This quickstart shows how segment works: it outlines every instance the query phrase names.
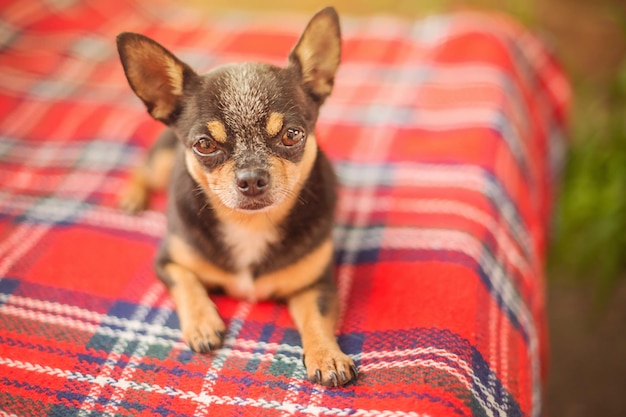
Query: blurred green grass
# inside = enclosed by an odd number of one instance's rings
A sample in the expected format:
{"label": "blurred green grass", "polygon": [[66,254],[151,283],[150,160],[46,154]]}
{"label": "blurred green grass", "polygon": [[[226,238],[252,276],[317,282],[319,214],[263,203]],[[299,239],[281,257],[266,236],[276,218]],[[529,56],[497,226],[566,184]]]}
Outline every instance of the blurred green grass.
{"label": "blurred green grass", "polygon": [[361,15],[386,13],[414,19],[427,14],[465,8],[497,10],[510,14],[538,33],[550,43],[566,69],[572,83],[574,98],[570,119],[570,143],[564,175],[555,210],[549,261],[549,278],[566,282],[591,284],[601,297],[607,296],[620,279],[626,280],[626,31],[626,3],[622,0],[475,0],[365,0],[358,2],[351,0],[308,0],[286,3],[281,0],[212,0],[210,4],[203,0],[188,0],[191,4],[210,10],[243,9],[256,12],[291,11],[311,13],[331,3],[343,14]]}
{"label": "blurred green grass", "polygon": [[575,82],[576,101],[572,112],[571,143],[560,198],[556,209],[554,235],[550,259],[550,276],[563,280],[593,282],[599,300],[603,300],[611,293],[619,279],[626,279],[626,60],[622,59],[621,64],[608,80],[604,88],[582,80]]}

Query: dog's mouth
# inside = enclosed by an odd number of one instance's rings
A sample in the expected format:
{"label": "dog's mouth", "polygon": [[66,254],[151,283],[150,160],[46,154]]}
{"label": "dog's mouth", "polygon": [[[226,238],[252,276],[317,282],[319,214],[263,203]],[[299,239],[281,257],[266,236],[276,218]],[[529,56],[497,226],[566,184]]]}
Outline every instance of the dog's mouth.
{"label": "dog's mouth", "polygon": [[259,195],[253,196],[247,196],[237,190],[230,189],[226,190],[215,190],[214,194],[223,205],[228,208],[235,211],[250,212],[259,212],[267,210],[279,204],[281,200],[274,197],[276,197],[275,193],[269,192],[265,192]]}
{"label": "dog's mouth", "polygon": [[271,200],[267,198],[242,198],[237,205],[237,210],[248,211],[261,211],[269,208],[274,204]]}

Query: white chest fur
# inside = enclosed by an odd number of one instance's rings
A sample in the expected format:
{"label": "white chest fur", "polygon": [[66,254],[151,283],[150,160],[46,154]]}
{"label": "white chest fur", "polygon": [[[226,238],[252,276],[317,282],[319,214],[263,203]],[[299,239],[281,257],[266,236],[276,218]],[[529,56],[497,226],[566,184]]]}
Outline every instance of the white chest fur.
{"label": "white chest fur", "polygon": [[227,293],[238,298],[242,298],[250,300],[254,300],[254,284],[251,269],[253,265],[261,261],[266,254],[269,245],[276,242],[279,238],[279,234],[274,227],[261,228],[253,228],[249,227],[245,224],[231,222],[222,224],[222,232],[226,243],[230,249],[231,254],[236,270],[238,271],[234,280],[226,289]]}
{"label": "white chest fur", "polygon": [[278,234],[275,228],[264,228],[256,230],[248,227],[244,224],[232,223],[225,223],[222,228],[225,240],[231,251],[231,255],[236,267],[240,271],[247,270],[252,265],[261,261],[267,252],[268,245],[274,243],[278,240]]}

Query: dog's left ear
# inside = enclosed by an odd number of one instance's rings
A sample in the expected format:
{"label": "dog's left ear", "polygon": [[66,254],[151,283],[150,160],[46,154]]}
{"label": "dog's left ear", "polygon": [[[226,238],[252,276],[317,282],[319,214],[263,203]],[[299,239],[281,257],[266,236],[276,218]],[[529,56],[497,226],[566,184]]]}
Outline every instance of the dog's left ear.
{"label": "dog's left ear", "polygon": [[316,14],[309,23],[289,56],[289,66],[297,68],[300,72],[304,86],[312,97],[321,104],[331,92],[334,84],[334,77],[340,63],[341,55],[341,39],[339,19],[334,7],[327,7]]}

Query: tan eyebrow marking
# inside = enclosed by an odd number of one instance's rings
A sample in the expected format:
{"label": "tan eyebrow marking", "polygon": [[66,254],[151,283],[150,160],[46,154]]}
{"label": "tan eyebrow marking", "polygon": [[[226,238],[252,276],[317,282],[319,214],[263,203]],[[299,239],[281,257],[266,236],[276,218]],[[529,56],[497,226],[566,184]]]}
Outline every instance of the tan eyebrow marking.
{"label": "tan eyebrow marking", "polygon": [[268,134],[272,137],[279,133],[283,126],[284,117],[283,114],[275,112],[271,112],[268,118],[266,126],[266,130]]}
{"label": "tan eyebrow marking", "polygon": [[225,128],[223,124],[218,120],[214,120],[207,123],[206,125],[212,137],[218,142],[222,143],[226,142],[227,137]]}

